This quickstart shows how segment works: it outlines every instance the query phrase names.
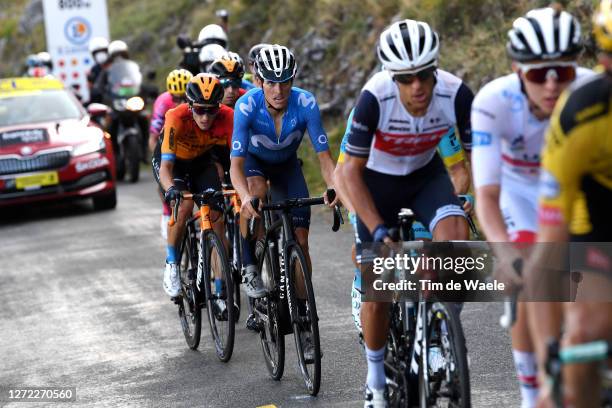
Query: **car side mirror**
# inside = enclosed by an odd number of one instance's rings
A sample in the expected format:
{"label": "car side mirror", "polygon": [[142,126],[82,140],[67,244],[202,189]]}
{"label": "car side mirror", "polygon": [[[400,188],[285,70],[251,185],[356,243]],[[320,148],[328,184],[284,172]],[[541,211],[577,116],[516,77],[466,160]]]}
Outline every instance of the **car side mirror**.
{"label": "car side mirror", "polygon": [[87,106],[87,110],[89,114],[92,118],[104,116],[108,114],[111,110],[108,106],[100,103],[92,103]]}

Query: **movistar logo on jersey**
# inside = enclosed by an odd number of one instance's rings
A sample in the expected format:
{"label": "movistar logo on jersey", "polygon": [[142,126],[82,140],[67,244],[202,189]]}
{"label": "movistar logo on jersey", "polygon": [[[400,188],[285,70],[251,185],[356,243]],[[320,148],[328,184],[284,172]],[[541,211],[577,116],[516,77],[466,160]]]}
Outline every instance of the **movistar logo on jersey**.
{"label": "movistar logo on jersey", "polygon": [[313,109],[316,105],[316,101],[313,95],[309,95],[309,96],[303,93],[300,93],[298,97],[298,101],[303,107]]}
{"label": "movistar logo on jersey", "polygon": [[303,134],[299,131],[294,131],[287,136],[283,141],[277,143],[269,139],[266,135],[260,134],[256,134],[251,136],[251,144],[256,148],[260,147],[261,144],[265,149],[274,150],[280,150],[284,149],[288,147],[295,142],[300,140]]}
{"label": "movistar logo on jersey", "polygon": [[240,111],[246,116],[253,111],[254,107],[255,107],[256,103],[253,97],[249,95],[247,103],[242,102],[239,107]]}

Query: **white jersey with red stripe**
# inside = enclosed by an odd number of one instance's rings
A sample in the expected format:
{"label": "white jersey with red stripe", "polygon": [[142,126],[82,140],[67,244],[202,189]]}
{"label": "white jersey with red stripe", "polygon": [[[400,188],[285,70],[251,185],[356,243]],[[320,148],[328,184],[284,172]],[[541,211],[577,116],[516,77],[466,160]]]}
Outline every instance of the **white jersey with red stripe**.
{"label": "white jersey with red stripe", "polygon": [[[473,143],[472,162],[473,180],[476,188],[488,185],[501,185],[500,207],[506,222],[507,229],[511,236],[521,231],[537,231],[537,206],[540,169],[540,156],[544,141],[544,135],[549,123],[549,119],[539,120],[533,115],[529,107],[529,102],[521,87],[519,76],[514,73],[494,80],[484,86],[476,96],[472,105],[472,127]],[[577,78],[593,74],[591,70],[583,68],[577,68]]]}
{"label": "white jersey with red stripe", "polygon": [[[349,142],[346,149],[349,153],[357,156],[368,157],[367,168],[380,173],[395,175],[407,175],[429,163],[435,154],[439,141],[447,134],[454,131],[457,124],[456,101],[458,92],[463,83],[461,79],[445,71],[438,69],[431,102],[424,116],[416,117],[411,115],[402,104],[397,86],[387,71],[382,71],[374,75],[362,89],[373,95],[377,103],[379,112],[374,135],[368,147]],[[366,130],[359,127],[366,127],[355,117],[352,125],[355,130]],[[470,138],[461,137],[465,148],[469,150]]]}

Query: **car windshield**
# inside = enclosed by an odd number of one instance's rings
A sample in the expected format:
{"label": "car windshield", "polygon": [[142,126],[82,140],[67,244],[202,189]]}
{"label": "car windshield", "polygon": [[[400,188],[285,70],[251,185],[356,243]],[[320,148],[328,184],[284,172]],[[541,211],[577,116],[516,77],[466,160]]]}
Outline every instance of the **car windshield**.
{"label": "car windshield", "polygon": [[69,95],[67,91],[63,90],[46,90],[30,92],[4,97],[0,97],[0,127],[43,122],[56,121],[68,119],[80,119],[84,114],[77,101]]}

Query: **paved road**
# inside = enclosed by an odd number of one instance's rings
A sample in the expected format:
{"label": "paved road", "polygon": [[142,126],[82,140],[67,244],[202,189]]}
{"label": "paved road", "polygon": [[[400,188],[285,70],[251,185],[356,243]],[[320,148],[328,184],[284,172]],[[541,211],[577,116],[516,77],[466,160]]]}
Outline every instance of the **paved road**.
{"label": "paved road", "polygon": [[[362,386],[365,376],[365,365],[350,314],[350,284],[352,276],[348,255],[352,237],[348,229],[333,235],[329,229],[329,219],[320,215],[314,217],[311,240],[315,287],[324,355],[321,391],[317,399],[307,397],[298,372],[292,338],[288,338],[285,375],[279,383],[268,378],[257,337],[239,325],[233,358],[226,365],[215,358],[207,329],[198,351],[188,350],[182,334],[175,307],[160,289],[165,246],[159,235],[159,207],[152,178],[147,172],[137,185],[122,184],[119,188],[119,202],[117,210],[97,213],[92,211],[88,202],[59,206],[38,206],[1,212],[0,220],[0,388],[12,386],[76,386],[78,399],[72,406],[102,407],[131,406],[157,407],[180,406],[219,407],[254,407],[271,404],[281,407],[362,407]],[[508,336],[497,325],[501,304],[468,304],[462,313],[471,361],[471,377],[474,406],[518,407],[518,387],[515,383]],[[4,394],[0,399],[0,405],[8,403]],[[22,406],[14,402],[6,406]]]}

